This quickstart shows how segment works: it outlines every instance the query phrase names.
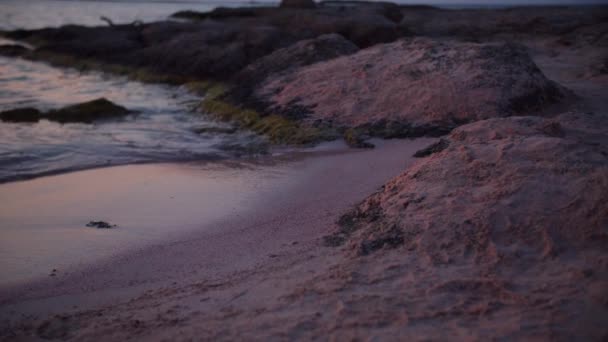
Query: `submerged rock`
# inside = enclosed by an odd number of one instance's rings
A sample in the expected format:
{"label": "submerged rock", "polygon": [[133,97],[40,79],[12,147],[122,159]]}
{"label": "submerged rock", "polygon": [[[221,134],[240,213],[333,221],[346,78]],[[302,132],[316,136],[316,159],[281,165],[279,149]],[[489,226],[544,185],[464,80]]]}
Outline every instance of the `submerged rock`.
{"label": "submerged rock", "polygon": [[237,127],[227,127],[212,126],[208,127],[201,127],[193,129],[193,132],[197,134],[233,134],[237,132],[238,131]]}
{"label": "submerged rock", "polygon": [[0,112],[0,120],[7,122],[35,122],[39,121],[44,114],[37,109],[29,107],[24,108],[18,108]]}
{"label": "submerged rock", "polygon": [[76,122],[89,123],[99,120],[122,117],[133,112],[104,98],[94,100],[69,106],[59,109],[46,112],[42,112],[34,108],[21,108],[0,112],[0,120],[8,122],[36,122],[41,119],[45,119],[62,123],[72,123]]}
{"label": "submerged rock", "polygon": [[106,119],[111,118],[122,117],[131,113],[131,111],[104,98],[100,98],[95,100],[90,101],[62,108],[57,110],[53,110],[45,114],[45,118],[62,123],[79,122],[89,123],[96,120]]}

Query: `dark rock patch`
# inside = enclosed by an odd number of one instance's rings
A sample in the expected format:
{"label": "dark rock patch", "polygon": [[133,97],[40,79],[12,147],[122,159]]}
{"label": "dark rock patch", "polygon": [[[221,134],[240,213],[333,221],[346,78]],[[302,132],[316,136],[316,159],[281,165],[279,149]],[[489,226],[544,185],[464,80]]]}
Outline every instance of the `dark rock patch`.
{"label": "dark rock patch", "polygon": [[133,113],[122,106],[115,104],[104,98],[98,99],[78,104],[51,111],[46,114],[44,118],[62,123],[79,122],[89,123],[98,120],[121,117]]}
{"label": "dark rock patch", "polygon": [[282,8],[309,8],[307,9],[315,8],[316,6],[315,2],[312,0],[282,0],[280,4],[281,9]]}
{"label": "dark rock patch", "polygon": [[371,238],[366,239],[360,243],[358,254],[362,256],[368,255],[383,248],[395,248],[400,246],[404,244],[404,239],[403,232],[396,226],[392,226],[389,230]]}
{"label": "dark rock patch", "polygon": [[449,140],[445,139],[440,139],[438,142],[434,143],[427,147],[418,151],[414,154],[414,157],[419,158],[423,158],[442,151],[449,147]]}
{"label": "dark rock patch", "polygon": [[198,134],[233,134],[237,132],[237,128],[235,127],[218,127],[215,126],[211,127],[202,127],[194,129],[194,132]]}
{"label": "dark rock patch", "polygon": [[43,117],[43,113],[37,109],[29,107],[24,108],[18,108],[0,112],[0,120],[7,122],[37,122]]}
{"label": "dark rock patch", "polygon": [[133,112],[104,98],[99,99],[77,104],[46,112],[42,112],[34,108],[21,108],[0,112],[0,120],[8,122],[36,122],[42,119],[64,123],[73,123],[77,122],[88,123],[99,120],[109,119],[123,117]]}
{"label": "dark rock patch", "polygon": [[91,221],[85,226],[87,227],[101,229],[110,229],[118,227],[117,225],[113,225],[107,222],[103,221]]}
{"label": "dark rock patch", "polygon": [[7,44],[5,45],[0,45],[0,55],[11,57],[16,57],[23,56],[30,52],[31,51],[27,48],[21,45],[15,44]]}

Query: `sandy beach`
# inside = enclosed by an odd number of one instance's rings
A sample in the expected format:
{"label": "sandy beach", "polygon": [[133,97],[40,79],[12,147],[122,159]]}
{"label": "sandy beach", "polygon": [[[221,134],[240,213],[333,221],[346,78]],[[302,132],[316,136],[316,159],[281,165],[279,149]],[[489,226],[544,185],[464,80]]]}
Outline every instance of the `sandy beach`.
{"label": "sandy beach", "polygon": [[428,341],[463,340],[605,341],[608,336],[608,96],[608,6],[463,7],[454,9],[397,3],[285,0],[275,4],[248,4],[238,7],[181,8],[163,20],[152,10],[145,21],[103,18],[104,25],[69,25],[37,29],[32,23],[1,31],[0,61],[10,75],[0,79],[13,93],[0,96],[1,167],[0,208],[0,341],[241,341]]}
{"label": "sandy beach", "polygon": [[[62,302],[71,296],[97,297],[96,292],[121,292],[144,285],[157,287],[158,283],[208,280],[234,273],[255,269],[260,265],[271,263],[282,254],[297,255],[294,251],[312,245],[329,230],[337,215],[380,187],[385,181],[413,162],[412,154],[435,140],[425,138],[408,141],[378,141],[380,147],[374,151],[355,151],[334,143],[304,153],[290,153],[263,161],[234,163],[230,165],[214,164],[186,164],[134,165],[84,171],[1,185],[0,196],[5,204],[2,209],[2,251],[6,256],[2,258],[2,318],[12,320],[21,308],[37,307],[40,296],[45,301],[59,296]],[[120,225],[117,229],[100,230],[84,227],[87,222],[100,218]],[[206,201],[201,201],[200,193],[205,193]],[[14,305],[16,293],[21,299]],[[59,312],[66,307],[51,308]]]}

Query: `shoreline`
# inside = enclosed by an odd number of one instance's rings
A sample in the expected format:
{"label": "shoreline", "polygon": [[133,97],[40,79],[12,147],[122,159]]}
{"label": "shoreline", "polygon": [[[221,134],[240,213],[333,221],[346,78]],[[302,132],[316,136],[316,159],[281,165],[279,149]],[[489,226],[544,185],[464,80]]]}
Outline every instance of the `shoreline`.
{"label": "shoreline", "polygon": [[[412,162],[414,152],[429,145],[435,139],[423,138],[414,140],[397,140],[380,142],[377,150],[352,150],[330,149],[276,158],[265,164],[242,163],[240,167],[218,165],[174,164],[128,165],[77,172],[0,185],[0,196],[6,204],[3,210],[4,226],[9,222],[19,222],[19,229],[29,226],[68,226],[67,231],[49,232],[39,231],[37,238],[41,239],[58,233],[62,241],[56,252],[38,258],[45,261],[42,266],[35,266],[37,277],[29,278],[23,283],[0,287],[0,302],[14,301],[15,287],[28,298],[42,289],[43,293],[53,287],[60,287],[73,282],[72,277],[83,279],[95,269],[98,263],[109,265],[118,260],[128,260],[130,254],[146,253],[146,249],[160,249],[189,240],[193,236],[204,236],[208,234],[228,234],[257,216],[263,223],[276,216],[291,220],[299,210],[298,202],[311,206],[332,202],[333,216],[353,205]],[[3,228],[3,242],[29,244],[28,253],[36,250],[35,243],[28,234],[19,234],[13,229],[12,236]],[[84,227],[87,217],[106,220],[119,224],[119,228],[107,230],[96,230]],[[310,193],[309,187],[319,187],[320,182],[326,187],[332,200],[315,203],[302,199],[316,195]],[[76,245],[72,254],[86,256],[80,265],[70,265],[61,254],[64,249],[71,250]],[[84,209],[74,209],[77,213],[64,213],[65,218],[48,219],[56,210],[60,217],[62,211],[85,199],[89,201]],[[169,204],[174,200],[157,200],[166,189],[172,189],[172,193],[184,197],[178,204]],[[78,190],[61,190],[64,203],[58,204],[50,191],[63,188],[67,183]],[[35,219],[27,220],[27,213],[19,213],[18,208],[27,208],[27,204],[39,208]],[[104,179],[105,192],[95,197],[96,186],[91,184],[97,179]],[[140,207],[153,208],[140,212],[120,213],[119,207],[135,208],[135,202]],[[279,214],[273,208],[280,204],[293,215]],[[194,200],[196,195],[206,192],[207,204]],[[100,241],[107,251],[97,255],[90,245],[100,248]],[[125,280],[113,279],[108,284],[132,283],[132,279]],[[310,234],[329,233],[329,229],[322,228]],[[163,209],[167,212],[161,216],[149,214]],[[329,180],[343,184],[337,186],[326,184]],[[147,242],[139,241],[141,234],[147,235]],[[377,172],[373,177],[366,172],[371,168]],[[78,245],[78,240],[85,238],[88,244]],[[395,151],[401,151],[402,157],[394,158]],[[52,269],[58,270],[55,276],[48,276]],[[93,212],[109,214],[91,217]],[[24,261],[20,260],[16,264],[24,268]],[[332,186],[340,194],[331,194]],[[119,239],[121,246],[115,246],[115,239]],[[298,190],[308,192],[298,196]],[[163,215],[167,215],[167,220],[159,220]],[[157,272],[167,276],[172,272]],[[346,183],[354,188],[344,189]],[[266,231],[277,228],[262,227]],[[157,199],[145,202],[152,197]]]}
{"label": "shoreline", "polygon": [[[241,8],[192,14],[193,22],[62,29],[13,33],[25,40],[46,42],[39,51],[25,52],[24,57],[50,57],[53,52],[70,56],[63,62],[89,61],[91,69],[112,65],[131,76],[134,66],[161,66],[156,75],[197,76],[203,100],[200,107],[220,119],[237,121],[278,143],[342,137],[350,146],[369,147],[376,143],[377,149],[346,150],[341,141],[249,162],[130,165],[84,171],[0,185],[0,228],[0,251],[18,257],[12,261],[0,257],[0,268],[14,272],[21,267],[39,275],[18,286],[0,286],[0,340],[54,339],[87,341],[160,340],[389,340],[475,340],[510,339],[601,340],[607,336],[604,315],[608,310],[608,162],[604,88],[607,80],[605,12],[586,9],[543,8],[489,11],[482,19],[473,12],[403,8],[387,3],[365,3],[359,8],[337,10],[297,0],[289,8],[256,10]],[[91,220],[103,220],[120,226],[112,230],[93,230],[82,225]],[[213,75],[233,81],[233,88],[203,81]],[[411,137],[420,135],[441,137],[410,140],[378,140],[373,137]]]}

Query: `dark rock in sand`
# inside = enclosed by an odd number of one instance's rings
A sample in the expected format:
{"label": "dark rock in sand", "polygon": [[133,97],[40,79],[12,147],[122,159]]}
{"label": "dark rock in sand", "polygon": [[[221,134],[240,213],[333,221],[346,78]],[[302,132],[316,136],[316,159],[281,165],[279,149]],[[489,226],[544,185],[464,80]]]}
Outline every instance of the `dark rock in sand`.
{"label": "dark rock in sand", "polygon": [[118,227],[116,226],[118,225],[113,225],[107,222],[103,221],[90,221],[86,226],[91,228],[104,229],[110,229]]}
{"label": "dark rock in sand", "polygon": [[28,108],[19,108],[0,112],[0,120],[7,122],[35,122],[39,121],[42,117],[43,113],[38,110],[34,108],[26,107]]}

